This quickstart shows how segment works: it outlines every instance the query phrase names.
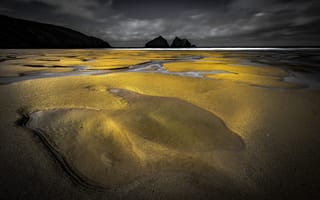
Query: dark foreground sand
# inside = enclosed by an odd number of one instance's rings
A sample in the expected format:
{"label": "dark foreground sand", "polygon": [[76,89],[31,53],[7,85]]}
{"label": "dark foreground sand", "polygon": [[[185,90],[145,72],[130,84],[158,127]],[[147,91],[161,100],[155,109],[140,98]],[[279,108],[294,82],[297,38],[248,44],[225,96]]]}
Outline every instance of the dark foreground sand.
{"label": "dark foreground sand", "polygon": [[[165,64],[161,72],[148,71],[126,72],[119,71],[97,76],[79,76],[35,79],[0,85],[0,163],[0,199],[320,199],[320,175],[320,90],[299,84],[286,82],[282,79],[288,75],[286,71],[279,68],[268,66],[237,66],[229,64],[240,61],[227,58],[227,53],[196,52],[206,58],[189,63],[186,60]],[[147,53],[141,57],[140,52],[132,52],[130,62],[157,59],[169,59],[171,53]],[[29,68],[19,68],[18,63],[5,65],[5,61],[1,67],[3,74],[9,77],[20,72],[31,73]],[[115,58],[124,57],[129,53],[120,51],[103,60],[110,67]],[[222,69],[230,72],[229,75],[208,73]],[[66,69],[49,68],[42,71],[51,70],[64,73]],[[25,62],[44,62],[26,57]],[[174,58],[179,55],[188,56],[185,52],[175,53]],[[83,52],[70,52],[74,55],[83,56]],[[102,63],[95,63],[95,67],[102,68]],[[58,56],[47,53],[52,60]],[[15,70],[3,67],[13,65]],[[77,60],[70,61],[73,66]],[[231,54],[234,58],[240,55]]]}

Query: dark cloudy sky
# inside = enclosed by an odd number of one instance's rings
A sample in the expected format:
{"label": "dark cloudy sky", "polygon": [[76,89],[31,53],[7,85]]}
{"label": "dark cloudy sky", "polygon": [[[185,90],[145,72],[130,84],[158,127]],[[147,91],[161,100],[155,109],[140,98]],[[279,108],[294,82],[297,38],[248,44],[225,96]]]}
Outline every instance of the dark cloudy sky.
{"label": "dark cloudy sky", "polygon": [[176,36],[185,37],[198,46],[254,46],[295,45],[320,45],[320,0],[89,0],[0,0],[0,13],[5,15],[61,25],[104,39],[114,46],[143,46],[145,42],[159,35],[165,36],[170,42]]}

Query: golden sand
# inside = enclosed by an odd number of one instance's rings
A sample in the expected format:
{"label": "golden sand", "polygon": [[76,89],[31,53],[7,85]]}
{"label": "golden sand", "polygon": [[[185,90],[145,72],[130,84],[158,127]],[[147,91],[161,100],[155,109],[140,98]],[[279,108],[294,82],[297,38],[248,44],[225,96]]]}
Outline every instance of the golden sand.
{"label": "golden sand", "polygon": [[[22,116],[15,114],[16,110],[23,108],[21,112],[30,118],[25,127],[40,134],[67,163],[71,170],[90,184],[114,191],[128,198],[134,195],[143,198],[153,198],[160,194],[165,198],[186,199],[216,197],[223,197],[229,193],[263,194],[265,185],[260,186],[256,180],[264,180],[265,176],[274,174],[277,169],[288,168],[286,161],[310,150],[317,144],[315,139],[320,131],[319,125],[320,115],[313,113],[320,113],[320,93],[316,90],[299,90],[299,85],[283,82],[282,78],[288,73],[278,68],[272,67],[236,66],[236,59],[222,58],[223,53],[196,52],[204,56],[211,56],[211,58],[193,61],[180,61],[164,64],[164,68],[171,72],[223,70],[233,74],[217,74],[207,75],[203,78],[187,77],[151,72],[121,72],[95,76],[79,76],[29,80],[0,86],[1,95],[6,94],[6,98],[1,98],[1,119],[8,124],[12,123]],[[173,60],[178,57],[189,56],[194,52],[177,52],[111,51],[94,53],[90,51],[74,51],[67,53],[82,59],[92,54],[96,61],[88,66],[94,68],[123,67],[152,60]],[[59,63],[68,66],[82,61],[59,57]],[[9,70],[7,75],[25,72],[25,68],[16,67]],[[58,61],[40,62],[45,66],[56,65]],[[21,65],[21,60],[7,61],[12,65]],[[40,63],[28,57],[26,62],[36,64]],[[300,145],[308,145],[311,149],[301,150]],[[0,69],[5,73],[5,61]],[[297,165],[308,160],[292,162]],[[50,59],[58,58],[55,53]],[[286,181],[280,176],[278,181]],[[28,130],[22,129],[23,135]],[[223,192],[217,193],[217,188]]]}

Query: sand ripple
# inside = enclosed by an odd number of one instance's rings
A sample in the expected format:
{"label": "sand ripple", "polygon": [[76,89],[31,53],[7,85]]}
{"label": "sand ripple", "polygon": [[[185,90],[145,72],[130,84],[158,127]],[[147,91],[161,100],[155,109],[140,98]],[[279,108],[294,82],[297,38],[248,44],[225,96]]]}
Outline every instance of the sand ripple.
{"label": "sand ripple", "polygon": [[28,115],[29,119],[26,124],[27,128],[31,129],[41,136],[59,156],[63,158],[74,174],[91,183],[108,188],[114,188],[131,182],[144,176],[158,173],[162,171],[182,170],[187,172],[204,174],[211,173],[207,163],[201,160],[201,153],[207,153],[224,150],[240,151],[245,147],[241,138],[226,127],[222,120],[213,114],[203,109],[185,101],[176,98],[149,96],[122,89],[110,89],[109,92],[121,97],[129,104],[129,108],[111,111],[88,109],[56,109],[32,112]]}

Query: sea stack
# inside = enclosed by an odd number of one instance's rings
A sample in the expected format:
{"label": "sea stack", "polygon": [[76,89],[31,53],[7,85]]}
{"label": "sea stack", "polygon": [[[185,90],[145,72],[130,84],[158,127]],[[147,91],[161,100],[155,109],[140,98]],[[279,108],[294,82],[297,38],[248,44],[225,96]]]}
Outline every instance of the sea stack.
{"label": "sea stack", "polygon": [[146,43],[145,46],[147,48],[169,48],[169,45],[166,39],[165,39],[161,36],[157,36],[159,37],[155,38],[152,40]]}
{"label": "sea stack", "polygon": [[191,43],[186,39],[180,39],[179,37],[175,37],[175,38],[172,43],[170,47],[173,48],[188,48],[195,47],[195,45],[191,45]]}

